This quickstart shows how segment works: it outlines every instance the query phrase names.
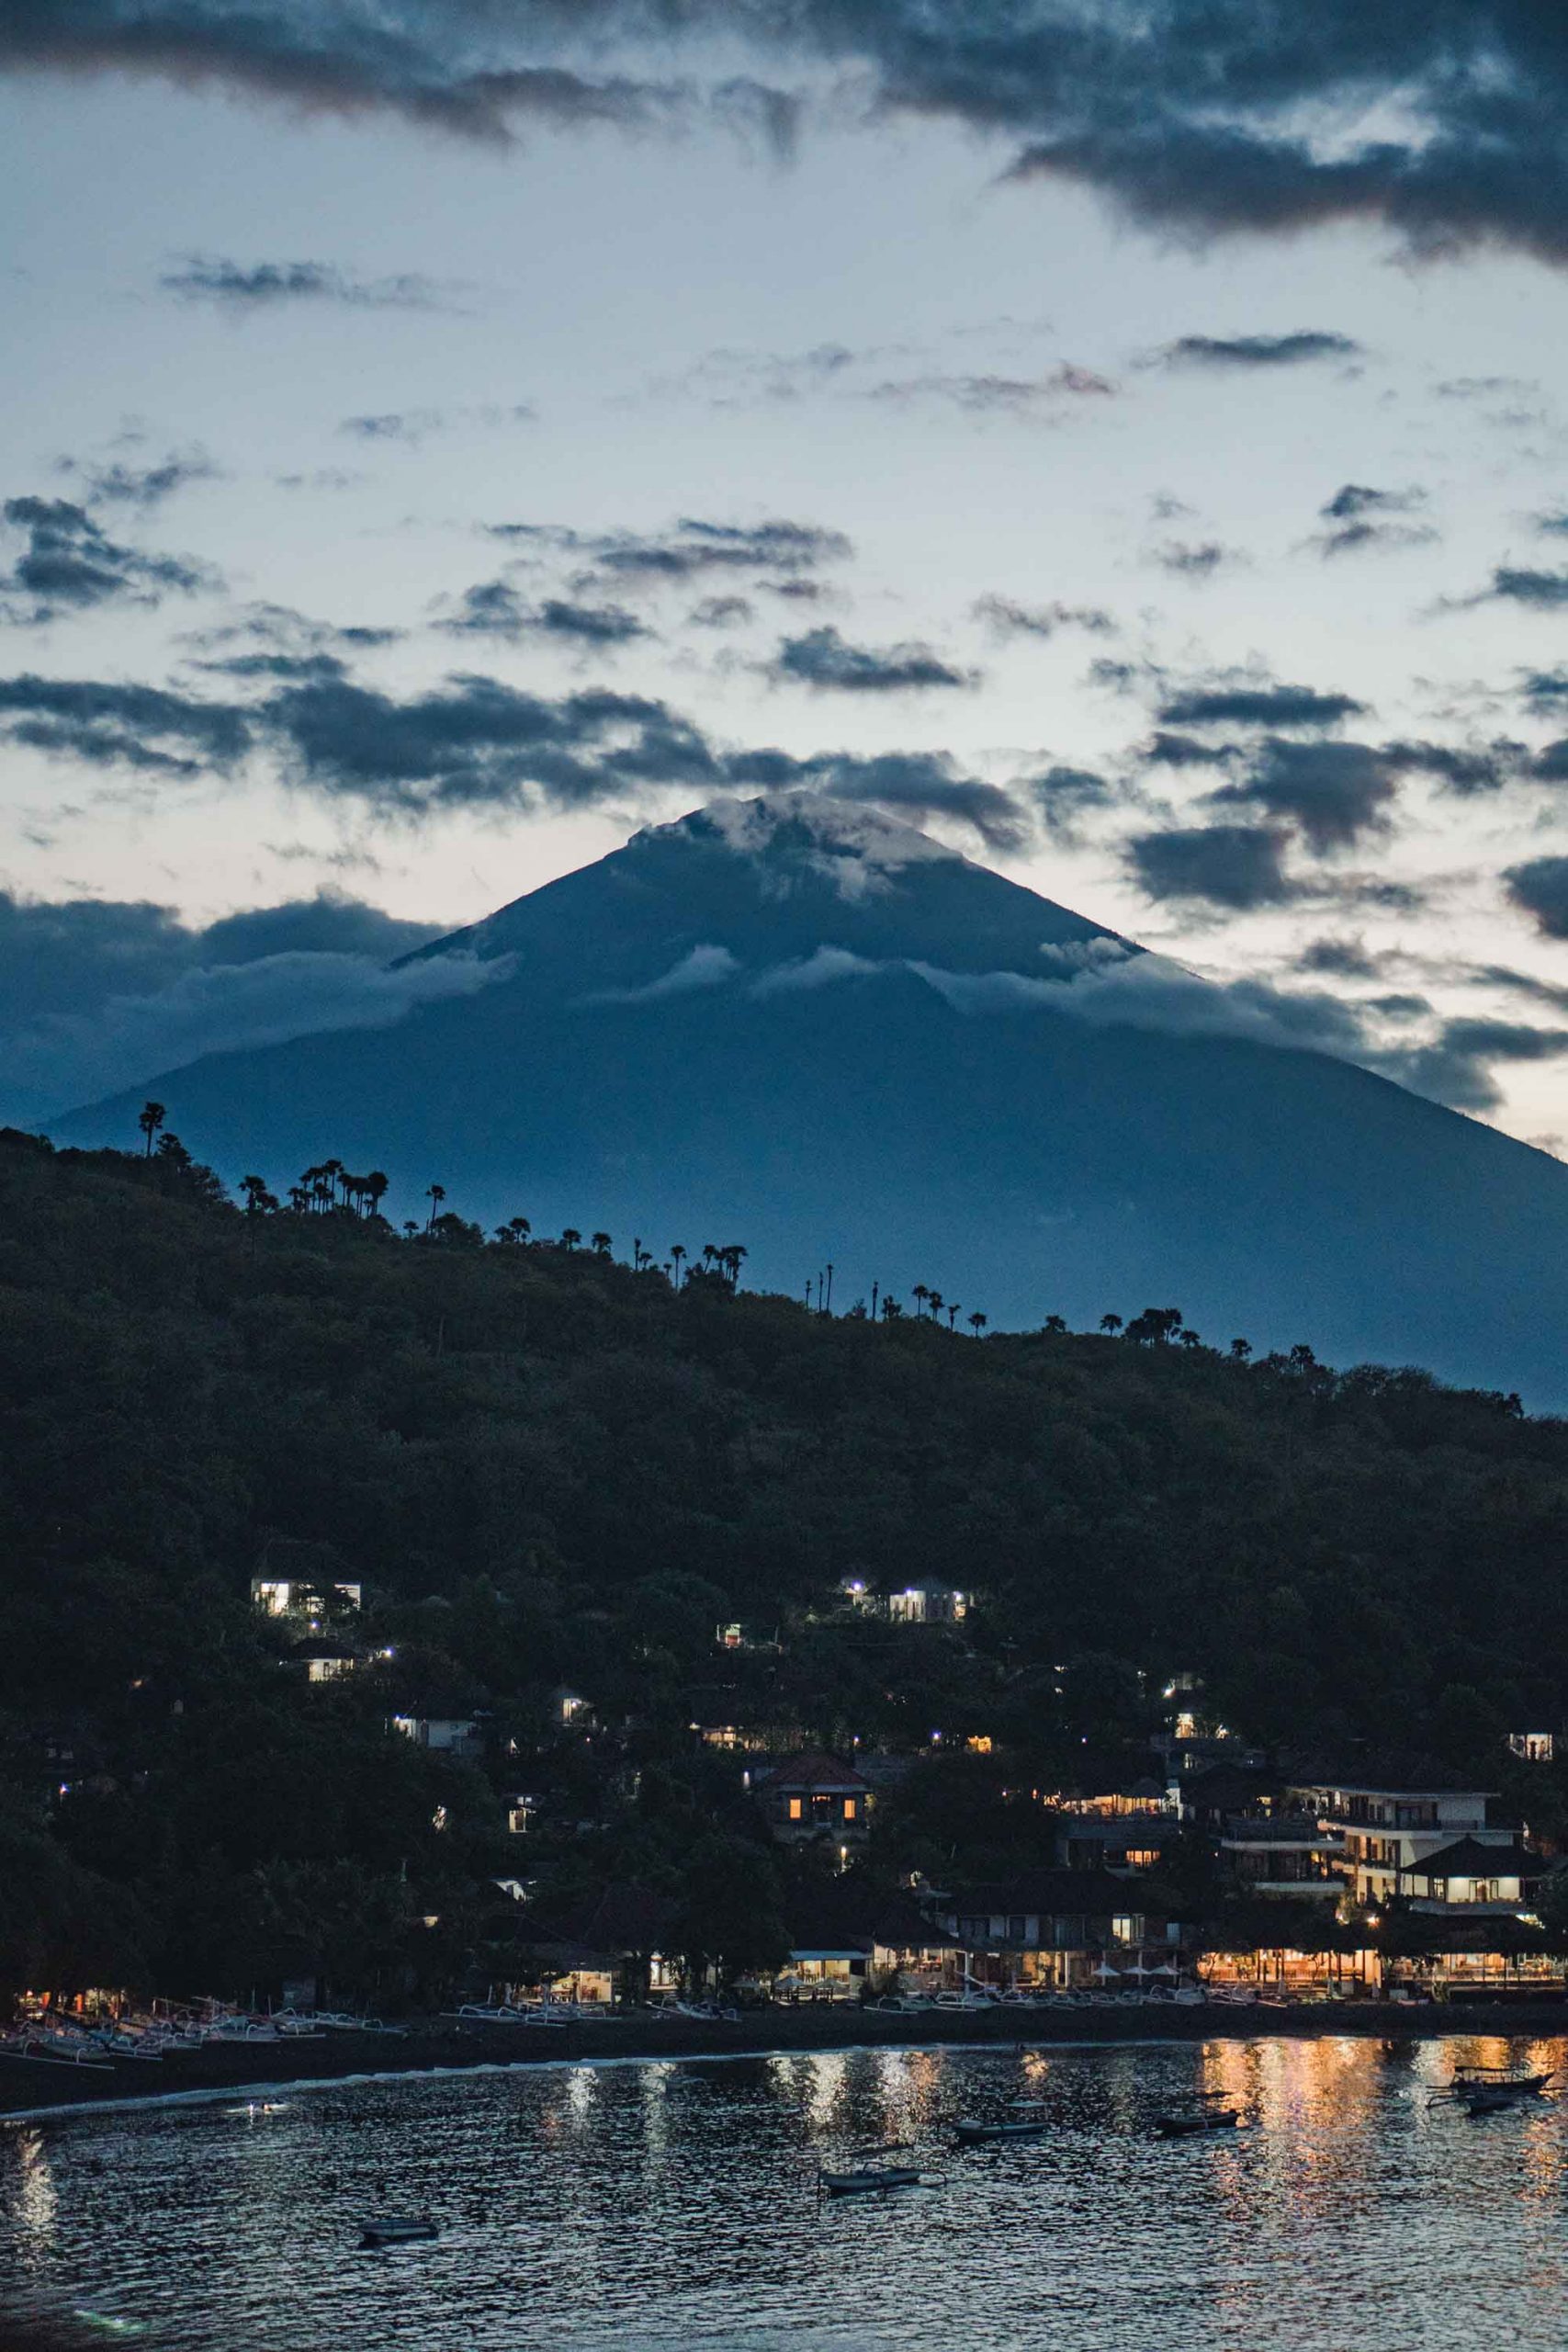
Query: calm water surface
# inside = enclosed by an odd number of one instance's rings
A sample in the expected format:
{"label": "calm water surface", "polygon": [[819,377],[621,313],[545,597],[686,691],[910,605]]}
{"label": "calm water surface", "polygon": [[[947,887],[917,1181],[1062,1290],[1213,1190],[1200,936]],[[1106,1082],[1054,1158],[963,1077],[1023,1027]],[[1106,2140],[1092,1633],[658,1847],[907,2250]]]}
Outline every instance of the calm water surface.
{"label": "calm water surface", "polygon": [[[1568,2098],[1479,2122],[1430,2098],[1458,2058],[1568,2065],[1568,2043],[1329,2040],[1018,2051],[853,2052],[694,2063],[590,2065],[276,2090],[282,2112],[195,2105],[0,2127],[0,2295],[54,2296],[145,2324],[156,2344],[237,2352],[509,2352],[737,2346],[737,2352],[871,2352],[935,2344],[959,2351],[1410,2352],[1568,2346]],[[880,2199],[819,2201],[814,2173],[872,2141],[906,2139],[937,2186]],[[954,2154],[945,2126],[1022,2095],[1044,2100],[1054,2126],[1043,2141]],[[1158,2143],[1148,2128],[1163,2104],[1197,2088],[1224,2091],[1243,2109],[1246,2130],[1202,2143]],[[356,2218],[371,2211],[431,2211],[444,2225],[437,2243],[383,2254],[357,2250]]]}

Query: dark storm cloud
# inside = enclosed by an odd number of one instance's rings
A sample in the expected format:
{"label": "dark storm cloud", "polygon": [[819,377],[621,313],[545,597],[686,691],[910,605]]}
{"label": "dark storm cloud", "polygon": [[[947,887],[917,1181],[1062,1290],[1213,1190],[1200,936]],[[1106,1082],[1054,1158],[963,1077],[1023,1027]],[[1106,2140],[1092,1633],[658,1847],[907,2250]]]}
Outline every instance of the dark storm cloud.
{"label": "dark storm cloud", "polygon": [[154,773],[192,776],[207,766],[226,772],[240,763],[253,743],[251,715],[243,707],[199,699],[147,685],[44,678],[29,674],[0,680],[0,725],[10,741],[44,752],[96,766],[118,764]]}
{"label": "dark storm cloud", "polygon": [[1386,548],[1405,547],[1432,543],[1438,536],[1430,525],[1398,519],[1415,514],[1426,504],[1426,493],[1419,490],[1388,491],[1363,484],[1347,483],[1318,511],[1328,527],[1314,541],[1325,558]]}
{"label": "dark storm cloud", "polygon": [[1568,605],[1568,572],[1506,566],[1494,570],[1490,587],[1472,601],[1495,600],[1517,603],[1534,609],[1555,610]]}
{"label": "dark storm cloud", "polygon": [[412,273],[373,279],[316,259],[243,264],[220,256],[187,253],[159,277],[160,288],[187,301],[207,301],[236,314],[293,303],[308,303],[359,309],[393,309],[428,311],[451,307],[447,292],[436,280]]}
{"label": "dark storm cloud", "polygon": [[438,934],[439,926],[402,922],[358,900],[328,894],[238,911],[204,927],[186,926],[169,908],[147,902],[27,901],[0,891],[0,1118],[33,1123],[66,1107],[211,1053],[256,1046],[321,1031],[389,1026],[420,1004],[470,993],[508,976],[510,958],[486,964],[458,954],[389,967],[389,961]]}
{"label": "dark storm cloud", "polygon": [[724,628],[748,624],[754,616],[754,606],[744,597],[735,594],[706,598],[694,607],[688,616],[692,625],[706,628]]}
{"label": "dark storm cloud", "polygon": [[1350,846],[1364,836],[1386,831],[1397,788],[1397,770],[1385,754],[1368,745],[1333,741],[1298,742],[1270,737],[1246,776],[1219,788],[1210,797],[1214,806],[1249,805],[1297,827],[1314,854],[1325,854]]}
{"label": "dark storm cloud", "polygon": [[851,541],[839,531],[778,517],[753,526],[727,524],[682,516],[666,532],[650,535],[626,531],[590,534],[559,526],[510,523],[488,526],[489,534],[527,555],[575,557],[581,566],[573,583],[578,590],[613,584],[624,591],[690,583],[711,574],[786,574],[778,593],[797,593],[810,584],[804,575],[852,554]]}
{"label": "dark storm cloud", "polygon": [[1372,978],[1378,977],[1382,967],[1382,958],[1369,952],[1362,941],[1325,936],[1309,944],[1295,958],[1295,968],[1307,973],[1349,978]]}
{"label": "dark storm cloud", "polygon": [[220,479],[219,469],[200,452],[181,456],[173,456],[155,465],[136,468],[119,461],[105,464],[62,458],[59,469],[80,479],[90,503],[122,504],[144,510],[153,509],[190,483]]}
{"label": "dark storm cloud", "polygon": [[1206,743],[1195,738],[1157,729],[1138,756],[1147,764],[1159,764],[1179,770],[1207,767],[1228,767],[1242,756],[1240,746],[1227,743]]}
{"label": "dark storm cloud", "polygon": [[1095,771],[1064,763],[1054,763],[1027,781],[1026,786],[1043,825],[1052,838],[1068,845],[1078,839],[1083,820],[1128,799],[1125,790],[1118,791],[1106,777]]}
{"label": "dark storm cloud", "polygon": [[0,521],[25,541],[9,570],[0,573],[0,620],[35,627],[65,615],[118,602],[154,606],[172,594],[192,594],[219,584],[216,574],[193,561],[150,554],[113,542],[81,504],[21,495],[0,505]]}
{"label": "dark storm cloud", "polygon": [[930,372],[916,376],[886,379],[868,389],[866,399],[904,403],[931,400],[970,413],[1026,414],[1044,409],[1058,411],[1064,399],[1113,397],[1118,390],[1114,380],[1076,363],[1063,362],[1039,377],[1013,377],[992,373],[974,374]]}
{"label": "dark storm cloud", "polygon": [[1228,684],[1184,690],[1167,697],[1156,715],[1166,725],[1192,727],[1223,724],[1291,729],[1332,726],[1349,717],[1363,715],[1368,706],[1347,694],[1283,684]]}
{"label": "dark storm cloud", "polygon": [[1296,893],[1282,866],[1287,836],[1282,828],[1255,825],[1220,824],[1204,827],[1179,828],[1132,836],[1123,852],[1134,879],[1149,899],[1158,901],[1196,901],[1237,911],[1286,902]]}
{"label": "dark storm cloud", "polygon": [[1047,640],[1064,628],[1074,628],[1099,634],[1112,632],[1116,626],[1110,614],[1098,607],[1073,605],[1056,600],[1042,605],[1029,605],[1000,594],[987,594],[973,604],[972,614],[1001,639],[1023,635]]}
{"label": "dark storm cloud", "polygon": [[118,994],[146,994],[164,988],[186,972],[214,965],[235,965],[282,953],[355,955],[390,960],[439,935],[441,925],[403,922],[354,898],[330,893],[238,911],[205,926],[189,926],[164,904],[92,899],[28,900],[0,890],[0,998],[10,1022],[28,1021],[43,1012],[86,1011]]}
{"label": "dark storm cloud", "polygon": [[1532,918],[1540,932],[1551,938],[1568,939],[1568,855],[1548,854],[1506,868],[1502,877],[1507,897],[1516,907]]}
{"label": "dark storm cloud", "polygon": [[[863,758],[847,755],[822,755],[795,763],[797,779],[825,792],[830,797],[852,803],[870,803],[913,818],[945,817],[969,824],[991,849],[1002,854],[1019,853],[1030,846],[1033,833],[1029,812],[1016,796],[997,786],[963,775],[945,754],[892,753]],[[738,782],[747,782],[745,755],[731,763]]]}
{"label": "dark storm cloud", "polygon": [[625,606],[611,605],[590,605],[564,599],[547,598],[536,605],[527,603],[513,584],[499,579],[471,586],[460,599],[457,609],[438,625],[449,632],[518,639],[529,636],[552,639],[584,649],[610,650],[649,633],[643,623]]}
{"label": "dark storm cloud", "polygon": [[1127,218],[1194,242],[1240,232],[1281,234],[1345,220],[1385,226],[1418,256],[1505,243],[1558,263],[1568,257],[1568,44],[1560,10],[1542,0],[1474,0],[1444,9],[1412,8],[1403,0],[1322,0],[1310,11],[1258,8],[1255,0],[1168,0],[1159,10],[1107,8],[1090,0],[990,1],[937,11],[911,0],[763,0],[743,15],[710,0],[655,12],[632,0],[582,0],[575,9],[499,9],[485,0],[9,0],[0,24],[0,65],[159,76],[190,87],[212,84],[312,112],[393,111],[416,123],[502,144],[526,121],[667,130],[705,110],[777,145],[794,132],[791,97],[746,74],[706,94],[599,72],[618,40],[641,59],[653,49],[698,66],[715,32],[768,60],[823,64],[870,88],[869,118],[895,110],[946,118],[1010,142],[1014,179],[1061,178],[1094,188]]}
{"label": "dark storm cloud", "polygon": [[1363,347],[1358,341],[1338,333],[1303,330],[1282,334],[1249,334],[1228,338],[1197,334],[1185,335],[1164,346],[1156,356],[1166,367],[1193,367],[1221,371],[1247,371],[1290,367],[1335,359],[1348,360],[1359,356]]}
{"label": "dark storm cloud", "polygon": [[958,669],[924,645],[911,642],[879,649],[858,646],[846,640],[835,627],[825,626],[783,641],[767,672],[776,680],[805,684],[816,690],[866,694],[967,687],[976,684],[975,673]]}
{"label": "dark storm cloud", "polygon": [[1524,699],[1531,708],[1556,716],[1568,705],[1568,669],[1560,667],[1554,670],[1526,673],[1520,689]]}
{"label": "dark storm cloud", "polygon": [[402,701],[345,679],[286,688],[263,706],[257,718],[295,783],[330,797],[354,797],[389,815],[424,815],[447,808],[584,807],[640,786],[714,787],[724,781],[721,764],[697,729],[660,701],[593,689],[554,701],[513,689],[483,676],[457,675],[437,688]]}
{"label": "dark storm cloud", "polygon": [[1245,560],[1238,551],[1213,541],[1197,543],[1172,541],[1152,549],[1150,560],[1165,571],[1177,577],[1201,582],[1211,578],[1226,565]]}
{"label": "dark storm cloud", "polygon": [[361,413],[340,420],[337,432],[367,445],[418,447],[432,435],[464,427],[495,430],[537,422],[537,411],[528,402],[479,404],[446,410],[424,407],[407,410]]}
{"label": "dark storm cloud", "polygon": [[1410,1048],[1399,1075],[1403,1082],[1457,1109],[1485,1112],[1495,1108],[1503,1098],[1491,1070],[1499,1062],[1537,1063],[1568,1055],[1568,1029],[1553,1030],[1498,1020],[1460,1018],[1444,1023],[1432,1043]]}

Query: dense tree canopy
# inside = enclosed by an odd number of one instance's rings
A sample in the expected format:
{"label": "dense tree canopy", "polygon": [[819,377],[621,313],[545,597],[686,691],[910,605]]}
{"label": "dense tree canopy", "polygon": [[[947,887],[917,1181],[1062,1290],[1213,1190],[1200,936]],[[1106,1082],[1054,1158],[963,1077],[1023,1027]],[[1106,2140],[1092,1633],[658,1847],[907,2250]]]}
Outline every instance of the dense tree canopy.
{"label": "dense tree canopy", "polygon": [[[165,1131],[149,1154],[73,1154],[0,1135],[0,1781],[9,1777],[0,1873],[45,1840],[62,1917],[101,1890],[104,1935],[130,1964],[190,1982],[238,1981],[249,1953],[317,1949],[318,1963],[373,1983],[414,1909],[457,1917],[517,1854],[502,1826],[508,1782],[547,1781],[562,1834],[549,1865],[560,1879],[631,1868],[713,1918],[714,1837],[756,1836],[735,1760],[696,1743],[694,1723],[743,1723],[902,1749],[988,1737],[987,1796],[928,1773],[882,1815],[918,1850],[976,1847],[1029,1853],[1037,1833],[998,1826],[1021,1789],[1058,1784],[1085,1750],[1145,1738],[1171,1675],[1201,1676],[1207,1709],[1266,1745],[1393,1739],[1478,1763],[1515,1724],[1561,1724],[1568,1691],[1568,1426],[1525,1419],[1509,1397],[1445,1391],[1418,1371],[1328,1371],[1304,1351],[1260,1360],[1184,1335],[1176,1310],[1133,1303],[1120,1329],[985,1335],[930,1316],[826,1315],[741,1289],[739,1244],[682,1250],[674,1282],[640,1245],[538,1241],[520,1216],[489,1243],[452,1208],[400,1236],[357,1178],[231,1203]],[[366,1588],[359,1638],[393,1653],[336,1686],[309,1686],[249,1606],[250,1577],[279,1556]],[[964,1627],[906,1628],[835,1612],[837,1585],[850,1576],[889,1589],[935,1577],[979,1597]],[[473,1713],[490,1723],[488,1770],[392,1736],[394,1712]],[[0,1977],[33,1964],[53,1932],[40,1916],[18,1926]],[[782,1646],[724,1653],[714,1634],[728,1620],[779,1631]],[[560,1686],[588,1701],[595,1738],[562,1736]]]}

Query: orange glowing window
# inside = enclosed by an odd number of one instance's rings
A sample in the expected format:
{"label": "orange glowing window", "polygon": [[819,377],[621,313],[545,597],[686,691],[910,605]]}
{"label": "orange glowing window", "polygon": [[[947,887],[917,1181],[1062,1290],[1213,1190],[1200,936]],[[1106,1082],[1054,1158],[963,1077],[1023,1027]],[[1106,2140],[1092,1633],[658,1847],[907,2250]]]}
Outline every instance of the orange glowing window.
{"label": "orange glowing window", "polygon": [[798,1797],[793,1797],[788,1800],[788,1817],[793,1822],[799,1822],[803,1817],[803,1800]]}
{"label": "orange glowing window", "polygon": [[856,1815],[856,1800],[852,1797],[846,1797],[843,1802],[843,1816],[846,1821],[852,1821]]}

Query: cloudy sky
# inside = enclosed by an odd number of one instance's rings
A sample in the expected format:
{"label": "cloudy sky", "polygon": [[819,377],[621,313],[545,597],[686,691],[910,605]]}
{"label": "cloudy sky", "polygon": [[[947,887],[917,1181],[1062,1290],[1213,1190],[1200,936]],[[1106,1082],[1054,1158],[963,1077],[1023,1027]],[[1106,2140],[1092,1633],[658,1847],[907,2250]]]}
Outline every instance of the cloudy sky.
{"label": "cloudy sky", "polygon": [[0,280],[0,1116],[33,1117],[105,1086],[90,1052],[108,1003],[147,1069],[262,1033],[294,991],[310,1024],[393,1017],[380,963],[720,792],[792,780],[891,807],[1052,897],[1220,978],[1341,1000],[1371,1059],[1548,1148],[1568,1135],[1568,403],[1555,365],[1568,315],[1568,19],[1536,0],[1420,11],[1378,0],[1279,11],[1253,1],[744,0],[672,7],[615,0],[0,0],[0,162],[10,234]]}

